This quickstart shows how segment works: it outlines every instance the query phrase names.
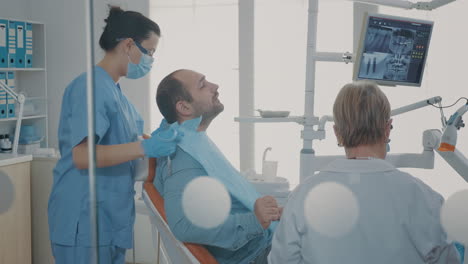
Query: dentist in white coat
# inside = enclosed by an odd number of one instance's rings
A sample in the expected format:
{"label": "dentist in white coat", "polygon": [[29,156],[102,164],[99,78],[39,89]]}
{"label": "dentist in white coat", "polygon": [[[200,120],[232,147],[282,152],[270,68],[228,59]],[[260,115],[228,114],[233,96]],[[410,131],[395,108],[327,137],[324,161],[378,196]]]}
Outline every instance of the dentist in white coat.
{"label": "dentist in white coat", "polygon": [[[345,85],[339,93],[334,104],[333,111],[335,123],[334,128],[339,145],[344,146],[346,158],[334,161],[318,174],[309,178],[293,192],[284,210],[280,223],[275,232],[269,257],[269,264],[313,263],[318,264],[406,263],[410,264],[427,263],[460,263],[460,256],[453,243],[449,242],[440,222],[440,210],[444,198],[421,181],[407,173],[398,170],[391,164],[385,161],[386,151],[392,125],[390,104],[383,92],[374,83],[361,81]],[[315,225],[308,222],[305,213],[310,205],[304,203],[309,192],[317,185],[329,182],[339,184],[352,192],[358,205],[356,221],[348,231],[337,236],[318,230]],[[337,213],[349,208],[335,204]],[[330,201],[344,199],[332,196]],[[344,219],[341,223],[349,223],[350,219]]]}

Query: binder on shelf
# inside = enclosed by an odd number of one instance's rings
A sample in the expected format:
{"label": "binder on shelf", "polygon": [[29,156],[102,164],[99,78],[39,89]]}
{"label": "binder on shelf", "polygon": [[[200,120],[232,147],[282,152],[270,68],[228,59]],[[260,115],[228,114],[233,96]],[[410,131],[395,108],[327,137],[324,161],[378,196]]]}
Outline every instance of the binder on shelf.
{"label": "binder on shelf", "polygon": [[[7,94],[5,90],[1,89],[0,90],[0,119],[7,118]],[[0,72],[0,82],[2,82],[6,84],[6,76],[7,76],[6,72]]]}
{"label": "binder on shelf", "polygon": [[[11,118],[15,117],[15,107],[16,101],[11,96],[7,94],[7,118]],[[6,84],[13,90],[15,90],[15,76],[14,72],[7,72],[7,80],[6,78],[7,83]]]}
{"label": "binder on shelf", "polygon": [[17,42],[16,49],[16,67],[19,68],[25,68],[25,61],[26,49],[25,36],[26,38],[25,29],[25,22],[17,21],[16,22],[16,38]]}
{"label": "binder on shelf", "polygon": [[8,66],[8,20],[2,19],[0,19],[0,68],[7,68]]}
{"label": "binder on shelf", "polygon": [[16,22],[12,21],[8,21],[8,67],[11,68],[15,68],[16,66],[16,41],[17,43],[16,36]]}
{"label": "binder on shelf", "polygon": [[28,68],[32,68],[33,62],[33,28],[32,23],[26,23],[25,37],[26,43],[25,67]]}

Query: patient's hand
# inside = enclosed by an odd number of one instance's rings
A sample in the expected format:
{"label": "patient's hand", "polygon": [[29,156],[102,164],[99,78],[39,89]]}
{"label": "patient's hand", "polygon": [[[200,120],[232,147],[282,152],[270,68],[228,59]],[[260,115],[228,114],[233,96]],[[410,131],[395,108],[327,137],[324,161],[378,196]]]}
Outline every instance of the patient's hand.
{"label": "patient's hand", "polygon": [[282,210],[278,207],[276,200],[271,196],[265,196],[256,200],[254,208],[254,212],[259,222],[265,230],[266,229],[267,229],[271,223],[271,221],[274,221],[279,220],[281,213]]}

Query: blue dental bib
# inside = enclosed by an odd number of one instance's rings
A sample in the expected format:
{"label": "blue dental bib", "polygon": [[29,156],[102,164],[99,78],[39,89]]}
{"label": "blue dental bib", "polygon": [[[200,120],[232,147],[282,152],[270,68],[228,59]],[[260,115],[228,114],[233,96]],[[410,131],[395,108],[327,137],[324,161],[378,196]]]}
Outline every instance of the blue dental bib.
{"label": "blue dental bib", "polygon": [[250,210],[254,212],[255,201],[260,198],[260,194],[255,189],[231,164],[225,157],[215,144],[204,131],[197,131],[202,119],[201,117],[186,121],[181,124],[175,122],[170,125],[164,120],[161,124],[162,129],[169,129],[169,127],[177,131],[184,133],[184,135],[178,145],[180,147],[202,165],[206,171],[209,177],[212,177],[222,182],[231,195],[234,197]]}

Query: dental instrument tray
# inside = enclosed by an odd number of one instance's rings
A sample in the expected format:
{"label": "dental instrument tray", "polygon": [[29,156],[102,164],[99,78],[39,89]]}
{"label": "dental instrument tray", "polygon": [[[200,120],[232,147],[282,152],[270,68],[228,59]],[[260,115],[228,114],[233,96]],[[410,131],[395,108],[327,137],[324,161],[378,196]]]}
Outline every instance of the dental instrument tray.
{"label": "dental instrument tray", "polygon": [[257,109],[257,110],[262,118],[281,118],[288,117],[290,113],[290,111],[277,111],[265,110]]}

